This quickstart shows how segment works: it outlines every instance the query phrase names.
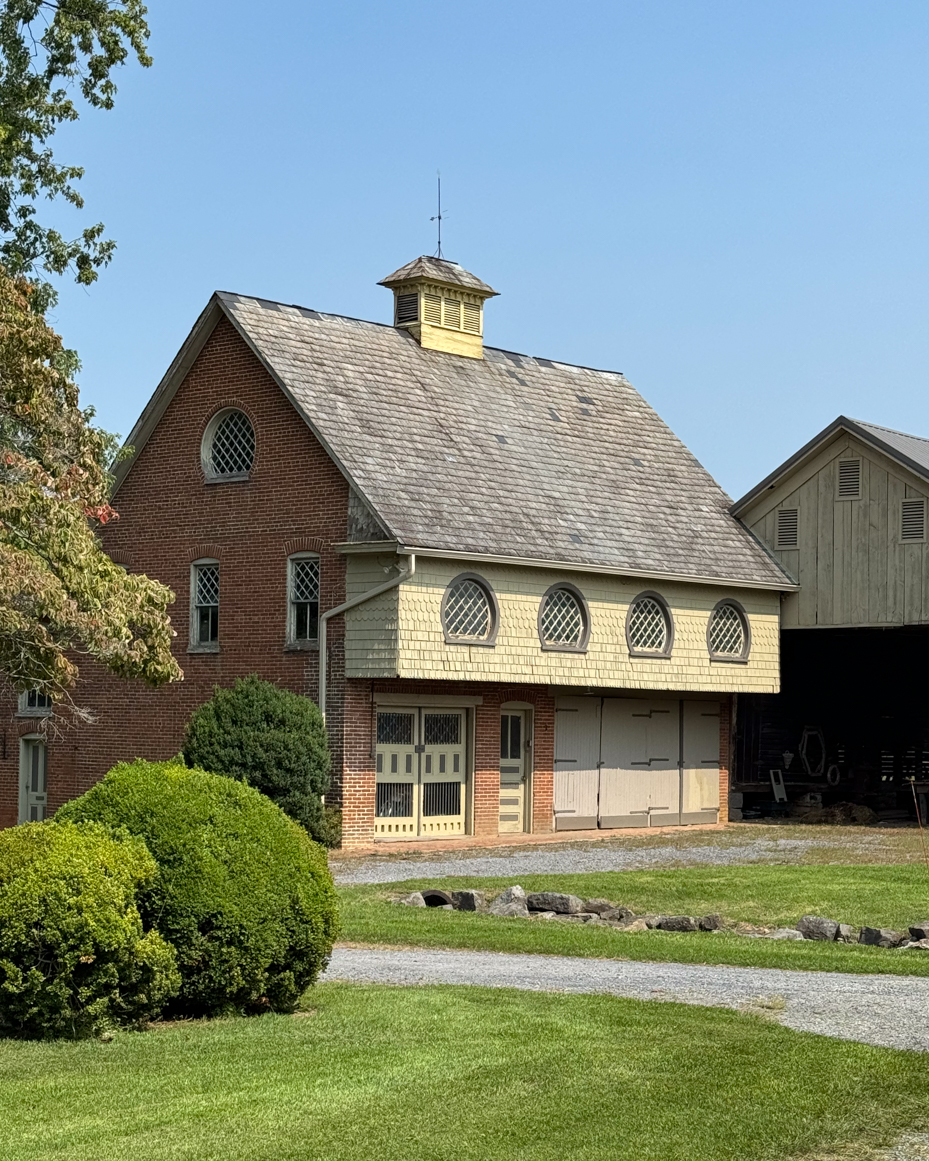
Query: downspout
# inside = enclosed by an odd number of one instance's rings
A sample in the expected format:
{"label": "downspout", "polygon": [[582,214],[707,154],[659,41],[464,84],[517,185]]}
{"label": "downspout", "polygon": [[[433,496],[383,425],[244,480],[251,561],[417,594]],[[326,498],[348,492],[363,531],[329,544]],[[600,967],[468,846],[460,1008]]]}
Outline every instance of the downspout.
{"label": "downspout", "polygon": [[355,596],[342,604],[321,614],[319,624],[319,705],[325,725],[326,719],[327,677],[328,664],[327,653],[327,628],[329,619],[340,615],[378,595],[397,587],[414,576],[416,567],[416,557],[412,552],[408,557],[408,566],[396,577],[374,588]]}

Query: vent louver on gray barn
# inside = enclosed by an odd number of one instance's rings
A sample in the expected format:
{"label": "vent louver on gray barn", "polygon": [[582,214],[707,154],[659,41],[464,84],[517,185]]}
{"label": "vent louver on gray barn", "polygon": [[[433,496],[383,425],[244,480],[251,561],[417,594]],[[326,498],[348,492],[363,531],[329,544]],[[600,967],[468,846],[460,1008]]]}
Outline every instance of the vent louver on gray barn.
{"label": "vent louver on gray barn", "polygon": [[905,541],[923,541],[925,537],[926,511],[926,501],[922,499],[906,499],[902,501],[901,520],[901,539]]}
{"label": "vent louver on gray barn", "polygon": [[794,508],[780,509],[777,513],[777,523],[776,538],[777,546],[781,548],[793,548],[798,546],[798,509]]}
{"label": "vent louver on gray barn", "polygon": [[843,499],[860,499],[861,477],[861,459],[843,459],[838,462],[838,498]]}

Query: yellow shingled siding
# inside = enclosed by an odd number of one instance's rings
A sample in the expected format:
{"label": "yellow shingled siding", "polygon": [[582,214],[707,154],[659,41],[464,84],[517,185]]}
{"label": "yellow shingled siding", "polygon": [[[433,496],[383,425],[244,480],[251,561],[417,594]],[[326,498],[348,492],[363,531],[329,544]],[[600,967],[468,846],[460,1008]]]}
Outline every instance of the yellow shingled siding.
{"label": "yellow shingled siding", "polygon": [[[391,611],[385,614],[384,598],[376,598],[377,611],[369,606],[367,617],[352,618],[348,628],[347,657],[348,676],[398,676],[406,678],[529,682],[549,685],[725,692],[776,692],[779,687],[778,640],[779,593],[673,582],[640,580],[533,568],[468,563],[419,557],[415,578],[389,594]],[[499,628],[494,648],[445,643],[441,620],[441,603],[448,583],[461,572],[476,572],[493,588],[500,610]],[[536,623],[540,602],[548,587],[558,582],[568,582],[582,591],[590,609],[591,633],[586,654],[541,650]],[[669,604],[674,622],[674,643],[670,658],[631,658],[626,645],[625,624],[629,603],[644,590],[658,591]],[[716,603],[726,596],[739,601],[749,618],[752,645],[747,664],[710,661],[706,638],[707,620]],[[389,660],[395,645],[395,667]]]}

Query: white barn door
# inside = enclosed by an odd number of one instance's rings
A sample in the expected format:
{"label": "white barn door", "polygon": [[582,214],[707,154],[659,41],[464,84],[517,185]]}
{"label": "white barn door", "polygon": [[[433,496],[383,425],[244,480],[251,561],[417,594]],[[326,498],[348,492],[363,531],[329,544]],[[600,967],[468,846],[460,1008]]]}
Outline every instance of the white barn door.
{"label": "white barn door", "polygon": [[631,827],[677,824],[680,820],[680,702],[608,698],[603,701],[602,743],[599,806],[599,825],[604,828]]}
{"label": "white barn door", "polygon": [[598,797],[600,742],[600,722],[601,700],[594,697],[562,697],[556,701],[555,753],[554,768],[554,813],[556,830],[596,829],[598,823]]}
{"label": "white barn door", "polygon": [[720,704],[715,702],[685,701],[683,705],[682,824],[718,822],[719,802],[720,721]]}

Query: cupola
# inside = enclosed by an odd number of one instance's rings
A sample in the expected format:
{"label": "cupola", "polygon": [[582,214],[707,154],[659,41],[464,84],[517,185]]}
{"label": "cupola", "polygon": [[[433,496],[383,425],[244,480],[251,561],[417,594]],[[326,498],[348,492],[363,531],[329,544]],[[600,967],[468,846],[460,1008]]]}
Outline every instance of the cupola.
{"label": "cupola", "polygon": [[405,265],[378,283],[394,291],[394,326],[410,331],[424,348],[475,358],[483,358],[483,303],[498,292],[456,263],[442,258],[422,256]]}

